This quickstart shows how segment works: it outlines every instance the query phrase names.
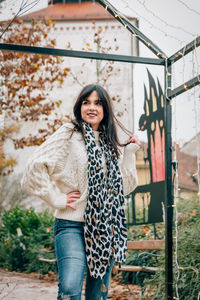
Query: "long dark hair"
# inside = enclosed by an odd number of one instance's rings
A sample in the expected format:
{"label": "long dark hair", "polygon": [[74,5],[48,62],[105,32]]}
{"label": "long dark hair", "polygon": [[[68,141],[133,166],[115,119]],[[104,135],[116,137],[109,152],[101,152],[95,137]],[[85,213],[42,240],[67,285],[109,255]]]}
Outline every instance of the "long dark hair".
{"label": "long dark hair", "polygon": [[83,133],[84,135],[84,131],[82,126],[81,109],[82,101],[86,99],[95,90],[98,94],[103,106],[104,116],[104,117],[99,126],[99,130],[104,130],[108,141],[109,142],[111,143],[118,157],[119,157],[119,151],[118,147],[120,146],[124,146],[125,145],[120,143],[118,138],[116,126],[116,123],[121,127],[123,131],[130,135],[131,134],[133,134],[125,128],[115,117],[113,111],[112,105],[110,97],[107,92],[102,86],[95,84],[89,84],[83,88],[78,96],[73,109],[75,120],[72,120],[72,123],[75,125],[75,129]]}

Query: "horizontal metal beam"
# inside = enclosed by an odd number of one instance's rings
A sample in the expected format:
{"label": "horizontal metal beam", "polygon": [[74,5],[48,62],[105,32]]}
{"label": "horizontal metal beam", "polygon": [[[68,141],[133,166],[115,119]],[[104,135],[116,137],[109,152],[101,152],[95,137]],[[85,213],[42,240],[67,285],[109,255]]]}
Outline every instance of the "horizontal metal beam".
{"label": "horizontal metal beam", "polygon": [[156,55],[160,58],[162,58],[166,59],[167,57],[167,55],[156,45],[148,38],[136,27],[124,16],[108,1],[102,0],[95,0],[104,7],[110,14],[114,16],[116,20],[117,20],[128,30],[133,34],[144,44]]}
{"label": "horizontal metal beam", "polygon": [[80,51],[68,50],[62,49],[48,48],[42,47],[28,46],[12,44],[0,43],[0,49],[3,50],[22,52],[30,53],[34,53],[46,55],[62,56],[71,57],[90,59],[101,60],[115,61],[131,63],[149,64],[152,65],[160,65],[164,66],[165,64],[165,60],[163,59],[156,59],[143,57],[133,56],[120,55],[112,54],[107,54],[94,52]]}
{"label": "horizontal metal beam", "polygon": [[177,61],[192,51],[196,48],[200,46],[200,36],[198,37],[194,40],[178,51],[170,57],[168,59],[169,62],[173,63]]}
{"label": "horizontal metal beam", "polygon": [[168,92],[167,97],[171,99],[190,89],[199,84],[200,84],[200,73],[199,75],[188,81],[176,88],[172,90],[168,90]]}

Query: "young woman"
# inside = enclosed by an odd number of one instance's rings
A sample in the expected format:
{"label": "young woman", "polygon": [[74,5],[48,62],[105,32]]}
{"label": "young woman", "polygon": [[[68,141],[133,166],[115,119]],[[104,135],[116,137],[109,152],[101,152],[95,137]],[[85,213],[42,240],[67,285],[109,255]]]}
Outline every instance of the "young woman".
{"label": "young woman", "polygon": [[22,190],[41,198],[55,209],[55,242],[59,276],[58,299],[80,300],[84,275],[86,275],[85,300],[103,300],[107,299],[109,280],[114,262],[124,262],[126,255],[126,246],[127,234],[124,204],[124,196],[133,191],[137,184],[137,178],[135,162],[135,153],[139,146],[139,142],[136,136],[131,135],[125,148],[123,157],[120,162],[119,143],[116,130],[116,120],[114,116],[110,99],[105,89],[98,85],[87,85],[80,93],[74,106],[74,120],[63,125],[38,148],[28,163],[22,181]]}

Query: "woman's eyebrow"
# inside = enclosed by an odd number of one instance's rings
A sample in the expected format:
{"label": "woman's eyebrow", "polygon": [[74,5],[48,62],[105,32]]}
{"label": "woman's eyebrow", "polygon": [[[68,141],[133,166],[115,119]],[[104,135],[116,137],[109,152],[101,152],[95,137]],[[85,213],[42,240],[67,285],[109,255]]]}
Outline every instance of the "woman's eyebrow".
{"label": "woman's eyebrow", "polygon": [[[94,102],[101,101],[101,99],[97,99],[93,101],[96,101]],[[90,100],[86,98],[87,99],[82,100],[85,101],[92,101]]]}

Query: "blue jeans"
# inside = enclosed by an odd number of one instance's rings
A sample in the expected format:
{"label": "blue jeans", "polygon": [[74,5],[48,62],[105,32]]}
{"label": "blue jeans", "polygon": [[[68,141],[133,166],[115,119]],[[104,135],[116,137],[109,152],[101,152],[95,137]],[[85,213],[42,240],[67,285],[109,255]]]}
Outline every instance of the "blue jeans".
{"label": "blue jeans", "polygon": [[55,237],[56,254],[57,260],[59,277],[58,294],[58,300],[64,299],[75,300],[81,300],[81,295],[83,283],[84,276],[86,273],[85,300],[106,300],[107,298],[109,282],[114,261],[111,259],[110,266],[106,274],[103,279],[103,283],[105,284],[106,288],[106,292],[101,292],[102,280],[91,277],[87,266],[85,250],[84,233],[83,229],[84,223],[82,222],[72,221],[60,219],[55,219],[54,229]]}

